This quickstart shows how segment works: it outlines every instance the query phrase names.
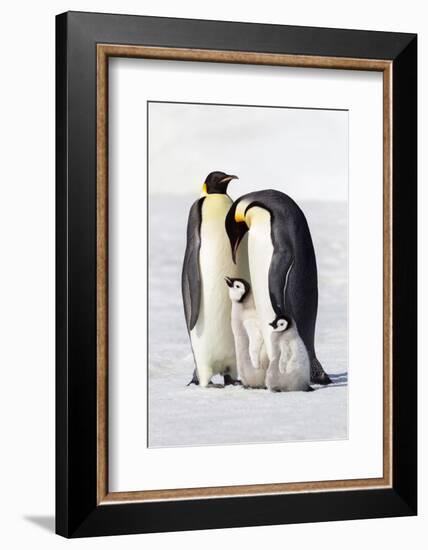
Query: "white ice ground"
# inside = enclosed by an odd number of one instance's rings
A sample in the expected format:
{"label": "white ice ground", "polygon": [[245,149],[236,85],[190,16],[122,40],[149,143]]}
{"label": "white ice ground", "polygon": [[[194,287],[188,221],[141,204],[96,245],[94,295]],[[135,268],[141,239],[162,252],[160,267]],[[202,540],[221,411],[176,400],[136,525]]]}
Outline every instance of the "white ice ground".
{"label": "white ice ground", "polygon": [[246,390],[240,387],[214,388],[185,387],[193,372],[193,359],[185,326],[181,297],[181,270],[188,210],[194,197],[168,197],[152,196],[150,200],[150,262],[149,266],[150,292],[149,318],[150,322],[149,361],[149,447],[165,447],[312,440],[334,440],[347,438],[348,427],[347,346],[347,203],[307,202],[300,203],[310,226],[318,264],[319,288],[319,306],[316,337],[316,348],[318,357],[334,383],[327,387],[317,387],[315,392],[271,393],[265,390]]}

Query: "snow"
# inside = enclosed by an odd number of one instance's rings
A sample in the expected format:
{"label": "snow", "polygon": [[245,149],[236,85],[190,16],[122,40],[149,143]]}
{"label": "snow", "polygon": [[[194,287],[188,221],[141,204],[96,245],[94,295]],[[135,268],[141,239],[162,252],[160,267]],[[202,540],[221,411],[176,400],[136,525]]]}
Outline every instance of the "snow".
{"label": "snow", "polygon": [[[328,387],[315,386],[315,392],[271,393],[265,390],[246,389],[236,386],[203,389],[194,385],[187,387],[193,373],[193,358],[184,320],[181,293],[181,269],[185,243],[185,232],[188,211],[194,199],[190,197],[151,195],[150,200],[149,254],[149,447],[165,447],[346,439],[348,432],[347,319],[347,292],[348,286],[347,265],[347,203],[306,201],[299,203],[309,222],[317,258],[319,283],[319,306],[316,336],[316,354],[334,382]],[[223,382],[219,376],[214,382]]]}

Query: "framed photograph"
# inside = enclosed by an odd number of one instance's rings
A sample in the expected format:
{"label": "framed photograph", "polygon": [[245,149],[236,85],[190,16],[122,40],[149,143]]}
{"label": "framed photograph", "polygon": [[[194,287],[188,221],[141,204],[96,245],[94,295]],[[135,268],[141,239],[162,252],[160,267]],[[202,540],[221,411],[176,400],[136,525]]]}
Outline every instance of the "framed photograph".
{"label": "framed photograph", "polygon": [[416,189],[416,144],[417,36],[409,34],[70,12],[56,16],[57,221],[56,522],[58,535],[76,537],[415,515],[417,510]]}

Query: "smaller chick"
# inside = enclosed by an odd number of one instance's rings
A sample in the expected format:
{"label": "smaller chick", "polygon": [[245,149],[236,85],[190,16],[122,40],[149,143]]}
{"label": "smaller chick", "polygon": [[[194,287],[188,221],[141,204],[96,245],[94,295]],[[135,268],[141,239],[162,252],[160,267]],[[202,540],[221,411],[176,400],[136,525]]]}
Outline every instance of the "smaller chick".
{"label": "smaller chick", "polygon": [[285,391],[314,391],[310,384],[310,363],[307,351],[305,346],[299,335],[295,322],[284,316],[277,316],[274,321],[270,324],[273,328],[271,336],[272,357],[268,369],[266,376],[266,385],[269,390],[278,392]]}

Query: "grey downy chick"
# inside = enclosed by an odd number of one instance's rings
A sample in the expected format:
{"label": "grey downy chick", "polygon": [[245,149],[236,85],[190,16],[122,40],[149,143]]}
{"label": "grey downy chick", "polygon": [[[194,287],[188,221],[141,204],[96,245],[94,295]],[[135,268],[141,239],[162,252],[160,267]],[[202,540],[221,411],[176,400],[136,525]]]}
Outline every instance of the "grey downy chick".
{"label": "grey downy chick", "polygon": [[266,371],[269,364],[269,360],[265,348],[262,332],[256,311],[250,285],[245,279],[224,277],[229,289],[229,296],[232,303],[231,319],[232,331],[234,337],[238,374],[244,387],[259,388],[265,388],[265,381]]}
{"label": "grey downy chick", "polygon": [[310,385],[310,364],[309,357],[304,344],[300,337],[295,322],[284,316],[277,316],[275,320],[271,323],[272,329],[271,337],[272,357],[268,369],[266,377],[266,385],[269,390],[278,392],[283,391],[313,391]]}

